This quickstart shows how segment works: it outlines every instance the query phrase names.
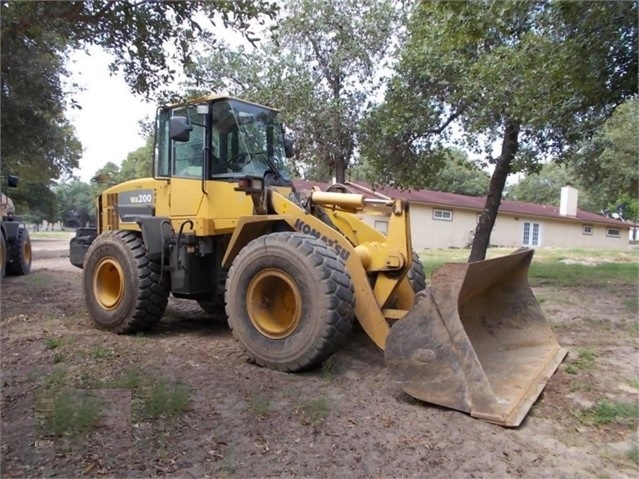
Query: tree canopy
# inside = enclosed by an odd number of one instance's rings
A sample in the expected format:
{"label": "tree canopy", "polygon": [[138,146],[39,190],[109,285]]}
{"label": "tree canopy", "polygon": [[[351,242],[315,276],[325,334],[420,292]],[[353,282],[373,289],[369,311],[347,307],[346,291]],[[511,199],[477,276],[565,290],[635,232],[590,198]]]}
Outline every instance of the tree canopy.
{"label": "tree canopy", "polygon": [[569,165],[550,162],[542,165],[539,171],[527,175],[516,184],[506,187],[504,196],[511,200],[548,205],[560,205],[561,190],[564,186],[571,185],[578,189],[578,209],[600,213],[607,203],[602,204],[598,198],[593,196],[590,190],[579,182],[572,169]]}
{"label": "tree canopy", "polygon": [[618,107],[612,115],[595,134],[592,138],[583,143],[568,163],[574,172],[575,177],[597,198],[600,209],[615,207],[622,205],[625,219],[638,219],[639,173],[638,169],[639,149],[639,98],[634,97]]}
{"label": "tree canopy", "polygon": [[280,108],[289,131],[296,144],[298,173],[325,180],[335,177],[339,183],[345,180],[346,170],[356,158],[360,119],[379,83],[380,68],[390,45],[401,11],[393,2],[385,0],[370,2],[359,0],[303,0],[284,2],[276,27],[257,50],[236,47],[215,51],[202,57],[189,72],[195,88],[212,88],[225,91]]}
{"label": "tree canopy", "polygon": [[66,106],[82,107],[73,101],[74,85],[65,86],[66,64],[70,51],[92,45],[100,46],[113,55],[114,59],[111,69],[121,71],[133,92],[143,95],[167,96],[165,87],[176,78],[179,67],[192,61],[192,53],[199,40],[206,38],[210,46],[219,32],[205,26],[209,23],[234,29],[253,41],[252,22],[260,22],[277,12],[277,4],[266,0],[247,0],[237,1],[217,0],[209,2],[149,1],[132,2],[123,0],[109,1],[88,0],[61,2],[35,1],[4,1],[0,2],[1,49],[1,103],[2,171],[19,175],[32,182],[47,185],[51,180],[70,173],[77,166],[82,150],[71,125],[65,117]]}
{"label": "tree canopy", "polygon": [[409,36],[389,85],[385,101],[367,119],[367,145],[362,148],[380,179],[396,178],[398,184],[407,183],[415,171],[427,171],[424,178],[434,174],[442,164],[441,150],[446,144],[456,143],[494,164],[485,207],[478,224],[469,260],[484,259],[508,173],[516,171],[535,171],[543,158],[566,159],[582,139],[589,138],[623,101],[637,92],[637,6],[635,2],[521,2],[509,0],[490,2],[422,2],[417,5],[408,26]]}

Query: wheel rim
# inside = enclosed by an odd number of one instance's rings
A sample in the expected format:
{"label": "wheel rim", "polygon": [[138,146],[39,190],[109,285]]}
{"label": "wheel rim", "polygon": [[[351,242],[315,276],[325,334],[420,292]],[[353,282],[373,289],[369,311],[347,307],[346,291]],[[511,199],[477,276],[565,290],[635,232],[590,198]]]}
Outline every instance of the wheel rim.
{"label": "wheel rim", "polygon": [[29,242],[25,241],[23,245],[22,252],[23,250],[23,256],[25,264],[30,264],[31,260],[31,247]]}
{"label": "wheel rim", "polygon": [[264,335],[273,339],[279,339],[287,337],[296,329],[300,322],[302,309],[301,293],[295,282],[288,274],[276,269],[265,269],[252,278],[247,290],[247,308],[250,319],[254,326]]}
{"label": "wheel rim", "polygon": [[121,267],[118,261],[111,257],[108,257],[101,260],[96,269],[94,275],[93,286],[94,296],[101,307],[107,310],[114,310],[120,303],[123,295],[124,287],[124,275]]}

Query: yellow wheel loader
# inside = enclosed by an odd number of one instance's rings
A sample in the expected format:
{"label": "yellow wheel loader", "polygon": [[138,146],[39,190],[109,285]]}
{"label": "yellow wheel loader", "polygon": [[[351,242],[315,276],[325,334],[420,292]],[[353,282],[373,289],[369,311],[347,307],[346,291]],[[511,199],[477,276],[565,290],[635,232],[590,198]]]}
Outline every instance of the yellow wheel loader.
{"label": "yellow wheel loader", "polygon": [[[544,317],[527,282],[527,271],[533,252],[523,251],[507,257],[470,264],[448,264],[437,271],[426,289],[423,270],[411,246],[409,205],[401,200],[384,200],[336,191],[296,191],[283,166],[293,150],[273,109],[226,96],[212,96],[157,109],[153,178],[133,180],[108,188],[97,199],[97,229],[80,229],[70,243],[71,263],[83,269],[83,288],[88,312],[97,327],[119,334],[153,327],[163,316],[169,295],[195,300],[209,313],[224,308],[235,338],[254,364],[295,373],[321,364],[345,341],[355,319],[385,355],[389,370],[399,387],[416,398],[467,412],[473,416],[506,426],[518,426],[565,355]],[[389,216],[388,232],[384,235],[358,218],[358,213],[375,210]]]}

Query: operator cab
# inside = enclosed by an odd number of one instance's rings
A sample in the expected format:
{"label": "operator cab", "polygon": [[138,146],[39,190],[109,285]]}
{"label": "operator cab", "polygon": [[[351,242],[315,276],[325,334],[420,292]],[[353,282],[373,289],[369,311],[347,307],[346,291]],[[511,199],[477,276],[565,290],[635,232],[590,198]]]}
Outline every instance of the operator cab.
{"label": "operator cab", "polygon": [[277,117],[277,110],[229,97],[210,97],[185,104],[165,107],[158,110],[156,129],[156,147],[154,171],[155,178],[190,178],[200,180],[217,180],[234,182],[243,177],[269,176],[271,180],[280,185],[290,185],[290,180],[285,168],[286,158],[291,156],[291,149],[285,140],[283,128]]}

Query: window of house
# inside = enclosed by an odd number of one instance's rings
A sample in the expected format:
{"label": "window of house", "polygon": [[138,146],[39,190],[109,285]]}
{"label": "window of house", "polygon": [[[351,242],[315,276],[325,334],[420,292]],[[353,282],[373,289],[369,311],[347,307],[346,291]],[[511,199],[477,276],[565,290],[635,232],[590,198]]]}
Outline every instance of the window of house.
{"label": "window of house", "polygon": [[535,222],[525,221],[523,224],[523,231],[522,246],[540,246],[540,234],[541,228],[540,224]]}
{"label": "window of house", "polygon": [[590,225],[583,225],[582,232],[582,234],[587,235],[592,235],[592,226]]}
{"label": "window of house", "polygon": [[388,221],[382,221],[376,220],[374,223],[374,228],[384,234],[387,234],[388,230]]}
{"label": "window of house", "polygon": [[433,212],[433,219],[451,221],[453,216],[452,211],[448,210],[444,210],[434,209]]}
{"label": "window of house", "polygon": [[620,237],[620,230],[615,228],[607,228],[607,231],[606,236],[611,237]]}

